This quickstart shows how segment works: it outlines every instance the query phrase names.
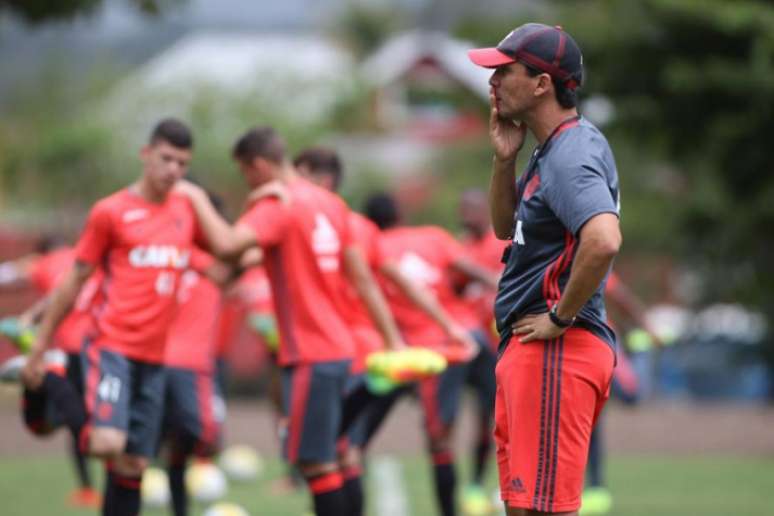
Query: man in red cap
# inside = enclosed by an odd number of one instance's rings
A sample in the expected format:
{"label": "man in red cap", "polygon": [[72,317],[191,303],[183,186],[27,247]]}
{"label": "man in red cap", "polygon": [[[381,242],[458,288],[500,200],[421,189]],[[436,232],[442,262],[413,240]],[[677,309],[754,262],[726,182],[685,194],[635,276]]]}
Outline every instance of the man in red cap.
{"label": "man in red cap", "polygon": [[[605,138],[594,126],[578,114],[576,91],[583,81],[582,53],[574,40],[560,28],[531,23],[514,29],[496,48],[472,50],[468,55],[475,64],[494,69],[490,81],[490,135],[495,152],[489,198],[493,227],[498,238],[512,240],[494,308],[501,343],[496,375],[495,432],[501,492],[509,515],[540,514],[576,514],[580,507],[590,434],[608,395],[615,358],[615,335],[607,324],[602,291],[614,258],[620,247],[618,179],[614,158]],[[528,129],[539,142],[523,174],[516,180],[515,163]]]}

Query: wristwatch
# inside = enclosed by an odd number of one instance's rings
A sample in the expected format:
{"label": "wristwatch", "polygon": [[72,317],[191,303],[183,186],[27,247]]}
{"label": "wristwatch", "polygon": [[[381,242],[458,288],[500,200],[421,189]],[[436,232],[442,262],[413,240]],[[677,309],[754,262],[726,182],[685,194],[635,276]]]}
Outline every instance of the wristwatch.
{"label": "wristwatch", "polygon": [[573,325],[577,317],[573,317],[570,319],[564,319],[560,318],[557,314],[558,303],[553,306],[549,312],[549,317],[552,323],[557,326],[561,328],[567,328]]}

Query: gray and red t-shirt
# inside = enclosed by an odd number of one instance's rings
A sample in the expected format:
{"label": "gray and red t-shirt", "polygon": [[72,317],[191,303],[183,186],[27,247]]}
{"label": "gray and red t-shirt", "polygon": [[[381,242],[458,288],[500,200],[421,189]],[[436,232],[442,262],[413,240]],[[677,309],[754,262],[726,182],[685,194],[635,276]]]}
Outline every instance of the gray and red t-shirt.
{"label": "gray and red t-shirt", "polygon": [[[524,172],[517,182],[517,208],[514,217],[513,242],[507,254],[506,267],[499,285],[495,306],[496,321],[503,343],[507,343],[511,334],[511,325],[523,315],[544,313],[558,302],[567,283],[577,247],[580,230],[589,219],[603,213],[619,214],[619,192],[617,172],[612,152],[605,138],[599,130],[582,117],[575,117],[562,123],[542,146],[536,148]],[[616,340],[613,330],[608,326],[603,297],[605,280],[578,313],[576,325],[587,329],[614,347]]]}

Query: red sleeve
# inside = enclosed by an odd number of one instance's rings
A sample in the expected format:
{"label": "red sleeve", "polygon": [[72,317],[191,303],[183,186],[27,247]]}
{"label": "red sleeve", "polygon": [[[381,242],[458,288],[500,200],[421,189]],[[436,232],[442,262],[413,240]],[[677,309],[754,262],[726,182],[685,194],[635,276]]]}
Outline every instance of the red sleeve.
{"label": "red sleeve", "polygon": [[107,251],[110,244],[112,224],[109,211],[100,204],[97,204],[92,210],[87,220],[85,227],[75,248],[75,260],[94,265],[99,265]]}
{"label": "red sleeve", "polygon": [[285,205],[279,200],[273,197],[262,199],[256,203],[239,219],[238,223],[246,226],[250,228],[254,231],[258,245],[265,248],[275,246],[281,242],[284,238],[289,221],[289,207]]}
{"label": "red sleeve", "polygon": [[615,272],[611,271],[607,280],[605,287],[605,293],[609,293],[617,288],[620,280]]}
{"label": "red sleeve", "polygon": [[193,247],[191,250],[191,258],[189,268],[199,273],[203,273],[216,262],[215,258],[208,253],[197,247]]}
{"label": "red sleeve", "polygon": [[461,243],[445,230],[439,228],[437,234],[439,248],[443,249],[445,261],[444,267],[451,267],[458,258],[468,258],[468,253]]}
{"label": "red sleeve", "polygon": [[42,256],[33,260],[29,265],[28,274],[29,280],[39,292],[46,292],[50,286],[50,282],[47,274],[46,273],[46,257]]}

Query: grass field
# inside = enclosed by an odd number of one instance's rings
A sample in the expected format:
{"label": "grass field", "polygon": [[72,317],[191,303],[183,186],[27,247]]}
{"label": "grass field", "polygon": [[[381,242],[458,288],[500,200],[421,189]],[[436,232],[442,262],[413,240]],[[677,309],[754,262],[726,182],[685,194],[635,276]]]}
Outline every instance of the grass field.
{"label": "grass field", "polygon": [[[608,472],[609,482],[615,498],[614,516],[676,515],[729,516],[762,516],[774,514],[774,460],[726,457],[680,458],[661,456],[638,457],[629,456],[612,459]],[[51,515],[76,516],[91,513],[66,508],[63,502],[72,484],[69,466],[63,458],[36,458],[32,459],[0,460],[0,514],[7,516]],[[253,515],[301,516],[307,506],[306,496],[302,493],[278,496],[271,493],[271,484],[282,472],[279,463],[271,462],[258,480],[249,484],[231,484],[227,500],[241,504]],[[421,456],[399,460],[396,478],[411,516],[431,516],[436,514],[427,464]],[[385,509],[377,510],[375,499],[389,494],[375,484],[376,475],[372,466],[369,482],[372,506],[369,515],[384,516]],[[166,514],[162,510],[149,511],[144,514]],[[489,478],[494,489],[495,478],[492,473]],[[459,471],[459,478],[465,478],[465,471]],[[375,458],[371,465],[385,461]],[[194,514],[201,514],[202,508],[198,507]],[[388,516],[403,516],[393,512]]]}

